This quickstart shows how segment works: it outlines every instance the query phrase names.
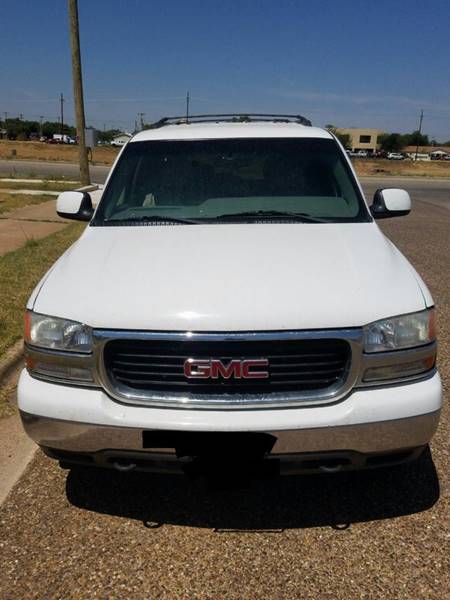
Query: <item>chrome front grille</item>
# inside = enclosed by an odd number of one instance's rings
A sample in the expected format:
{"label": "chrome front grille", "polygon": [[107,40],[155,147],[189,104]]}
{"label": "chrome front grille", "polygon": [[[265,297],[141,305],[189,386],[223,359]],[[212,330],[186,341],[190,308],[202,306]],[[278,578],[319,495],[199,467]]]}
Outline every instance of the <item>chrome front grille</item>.
{"label": "chrome front grille", "polygon": [[[331,339],[316,340],[312,339],[294,340],[237,340],[225,341],[187,340],[119,340],[106,343],[104,353],[105,367],[111,381],[138,391],[185,392],[192,394],[239,394],[243,393],[264,394],[283,391],[313,391],[326,389],[340,381],[347,371],[351,348],[346,341]],[[247,379],[219,376],[216,380],[187,378],[184,373],[184,364],[187,359],[207,360],[212,358],[219,359],[224,365],[233,360],[258,359],[263,358],[268,360],[268,377],[264,379]]]}
{"label": "chrome front grille", "polygon": [[[311,405],[336,401],[348,393],[357,380],[361,356],[361,329],[346,330],[208,333],[198,332],[148,332],[95,330],[95,352],[99,380],[106,391],[117,400],[134,404],[179,408],[230,409],[272,408]],[[220,359],[226,366],[231,360],[268,359],[268,379],[247,379],[219,377],[215,379],[187,379],[183,369],[184,362],[190,358],[197,360]]]}

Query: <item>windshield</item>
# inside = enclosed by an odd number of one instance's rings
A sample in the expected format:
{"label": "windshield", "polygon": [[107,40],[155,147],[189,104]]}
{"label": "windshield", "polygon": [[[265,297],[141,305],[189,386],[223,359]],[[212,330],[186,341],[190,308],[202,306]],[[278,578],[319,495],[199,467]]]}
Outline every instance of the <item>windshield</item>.
{"label": "windshield", "polygon": [[296,220],[307,223],[371,221],[370,216],[348,165],[334,140],[310,138],[227,139],[131,142],[125,149],[105,190],[92,225],[163,224],[190,224],[209,222],[283,220]]}

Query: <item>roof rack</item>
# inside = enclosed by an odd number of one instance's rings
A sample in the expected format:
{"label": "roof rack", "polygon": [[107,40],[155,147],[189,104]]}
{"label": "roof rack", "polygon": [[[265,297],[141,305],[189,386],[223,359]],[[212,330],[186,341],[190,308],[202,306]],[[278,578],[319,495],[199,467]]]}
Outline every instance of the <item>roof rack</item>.
{"label": "roof rack", "polygon": [[311,121],[300,115],[272,114],[259,113],[232,113],[228,114],[216,114],[169,117],[165,117],[152,124],[149,128],[153,129],[172,124],[181,124],[219,122],[253,122],[257,121],[278,122],[293,122],[307,126],[311,126]]}

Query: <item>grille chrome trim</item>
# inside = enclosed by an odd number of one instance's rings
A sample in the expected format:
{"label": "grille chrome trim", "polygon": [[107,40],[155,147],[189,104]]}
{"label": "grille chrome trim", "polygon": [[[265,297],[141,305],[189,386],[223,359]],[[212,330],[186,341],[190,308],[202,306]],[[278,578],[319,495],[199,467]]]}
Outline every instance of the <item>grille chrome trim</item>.
{"label": "grille chrome trim", "polygon": [[[122,403],[166,408],[235,410],[240,409],[286,408],[334,403],[342,399],[351,391],[359,377],[363,345],[362,328],[350,329],[297,331],[239,332],[177,332],[102,330],[94,330],[93,335],[96,369],[100,384],[110,396]],[[107,342],[115,340],[161,340],[222,342],[226,341],[303,340],[331,339],[347,341],[350,347],[350,353],[348,367],[342,378],[333,385],[323,389],[312,391],[287,391],[264,393],[211,393],[197,394],[182,392],[145,391],[132,389],[110,380],[103,359],[104,349]]]}

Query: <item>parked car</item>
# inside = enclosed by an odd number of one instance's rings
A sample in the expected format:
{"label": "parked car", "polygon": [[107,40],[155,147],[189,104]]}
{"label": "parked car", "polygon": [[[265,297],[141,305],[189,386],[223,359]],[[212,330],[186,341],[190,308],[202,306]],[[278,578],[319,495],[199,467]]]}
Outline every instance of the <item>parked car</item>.
{"label": "parked car", "polygon": [[53,134],[53,138],[50,140],[48,140],[48,143],[73,144],[77,144],[76,139],[75,139],[68,135],[64,134]]}
{"label": "parked car", "polygon": [[412,160],[423,161],[430,161],[431,159],[429,154],[427,153],[416,153],[414,152],[409,154],[409,158]]}
{"label": "parked car", "polygon": [[390,160],[404,160],[405,158],[405,157],[402,153],[396,152],[389,152],[387,155],[387,159]]}
{"label": "parked car", "polygon": [[347,155],[351,157],[367,157],[367,152],[363,151],[358,151],[346,150]]}
{"label": "parked car", "polygon": [[435,304],[425,283],[397,248],[381,232],[376,220],[409,214],[411,203],[407,191],[390,188],[377,190],[369,208],[350,161],[333,135],[301,118],[246,116],[246,122],[233,122],[215,114],[208,119],[191,117],[188,124],[166,119],[130,139],[111,172],[96,211],[87,191],[64,192],[56,200],[60,217],[89,222],[81,236],[40,281],[28,301],[25,322],[26,368],[19,379],[18,404],[26,432],[47,454],[65,465],[105,466],[120,471],[139,470],[206,472],[223,468],[293,472],[324,472],[395,465],[419,456],[438,426],[442,398],[440,378],[436,368]]}

